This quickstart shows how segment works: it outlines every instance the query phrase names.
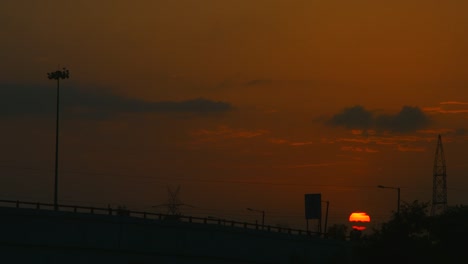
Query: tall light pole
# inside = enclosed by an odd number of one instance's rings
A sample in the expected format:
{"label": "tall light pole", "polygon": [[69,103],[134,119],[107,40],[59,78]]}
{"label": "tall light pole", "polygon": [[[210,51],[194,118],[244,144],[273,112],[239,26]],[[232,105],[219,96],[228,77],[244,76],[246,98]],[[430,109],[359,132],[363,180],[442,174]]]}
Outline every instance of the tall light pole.
{"label": "tall light pole", "polygon": [[326,207],[326,213],[325,222],[324,229],[324,233],[327,234],[327,229],[328,217],[329,205],[329,201],[322,201],[320,202],[325,202],[327,204]]}
{"label": "tall light pole", "polygon": [[59,89],[60,79],[68,79],[69,77],[69,72],[70,71],[65,68],[62,69],[64,70],[58,70],[53,72],[47,73],[48,77],[48,79],[53,80],[57,80],[57,89],[56,112],[56,130],[55,153],[55,175],[54,196],[54,209],[58,211],[58,163],[59,129],[59,97],[60,99],[59,93]]}
{"label": "tall light pole", "polygon": [[399,215],[400,211],[400,187],[391,187],[380,185],[377,186],[378,188],[393,189],[397,190],[398,197],[397,198],[397,215]]}
{"label": "tall light pole", "polygon": [[262,229],[264,229],[265,212],[266,211],[260,210],[258,210],[250,208],[245,208],[250,211],[258,212],[262,213]]}

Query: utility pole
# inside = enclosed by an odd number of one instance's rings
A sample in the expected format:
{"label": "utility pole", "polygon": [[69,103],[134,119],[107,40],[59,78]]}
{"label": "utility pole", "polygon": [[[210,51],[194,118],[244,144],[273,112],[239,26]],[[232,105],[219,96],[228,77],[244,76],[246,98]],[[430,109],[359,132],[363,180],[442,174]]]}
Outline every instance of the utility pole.
{"label": "utility pole", "polygon": [[49,79],[53,80],[57,80],[57,86],[56,113],[56,129],[55,152],[55,174],[54,195],[54,210],[58,211],[58,162],[59,140],[59,103],[60,95],[59,93],[60,79],[68,79],[69,77],[69,72],[70,71],[65,68],[62,69],[64,70],[58,70],[53,72],[47,73]]}
{"label": "utility pole", "polygon": [[329,205],[329,201],[323,201],[326,202],[326,215],[324,229],[324,234],[327,234],[327,227],[328,219]]}
{"label": "utility pole", "polygon": [[265,227],[265,212],[264,210],[260,210],[249,208],[245,208],[250,211],[262,213],[262,229],[266,228]]}
{"label": "utility pole", "polygon": [[400,187],[392,187],[380,185],[376,186],[379,188],[392,189],[397,190],[397,214],[399,217],[400,209]]}

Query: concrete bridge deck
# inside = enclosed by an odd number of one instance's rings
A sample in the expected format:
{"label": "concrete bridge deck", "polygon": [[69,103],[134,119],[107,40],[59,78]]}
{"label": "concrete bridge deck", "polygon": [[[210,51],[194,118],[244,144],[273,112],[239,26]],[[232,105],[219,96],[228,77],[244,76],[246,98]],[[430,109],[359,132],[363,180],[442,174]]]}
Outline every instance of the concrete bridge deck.
{"label": "concrete bridge deck", "polygon": [[99,214],[92,212],[58,211],[33,208],[23,208],[17,207],[0,207],[0,257],[8,263],[130,263],[136,264],[153,263],[323,263],[346,262],[348,249],[347,242],[328,240],[316,236],[291,232],[279,232],[265,229],[247,228],[243,225],[238,226],[224,222],[210,224],[205,221],[199,222],[177,220],[165,218],[132,217],[127,215]]}

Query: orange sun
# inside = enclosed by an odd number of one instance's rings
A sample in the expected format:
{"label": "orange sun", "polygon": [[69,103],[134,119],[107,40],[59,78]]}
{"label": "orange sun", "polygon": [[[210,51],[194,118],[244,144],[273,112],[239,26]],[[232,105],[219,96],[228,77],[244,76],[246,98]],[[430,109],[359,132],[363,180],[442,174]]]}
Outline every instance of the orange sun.
{"label": "orange sun", "polygon": [[353,212],[349,217],[349,222],[350,222],[357,225],[353,225],[352,228],[355,229],[362,231],[366,229],[366,228],[364,225],[364,223],[369,223],[370,221],[370,216],[366,214],[368,213],[362,212]]}
{"label": "orange sun", "polygon": [[370,216],[366,214],[368,213],[362,212],[353,212],[349,217],[349,221],[352,222],[370,222]]}

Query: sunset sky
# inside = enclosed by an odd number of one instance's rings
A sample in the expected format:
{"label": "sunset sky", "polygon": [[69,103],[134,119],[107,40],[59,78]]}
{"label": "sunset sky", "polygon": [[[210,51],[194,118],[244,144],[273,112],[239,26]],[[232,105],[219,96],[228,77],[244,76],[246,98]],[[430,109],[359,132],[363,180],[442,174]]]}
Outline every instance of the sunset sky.
{"label": "sunset sky", "polygon": [[401,187],[402,201],[431,201],[433,165],[438,133],[442,135],[447,166],[448,205],[468,204],[468,33],[468,1],[450,0],[377,1],[373,0],[222,0],[100,0],[64,1],[6,0],[0,2],[0,199],[53,202],[56,83],[47,79],[47,73],[67,66],[71,78],[61,82],[61,101],[59,175],[59,203],[104,206],[125,205],[131,209],[166,212],[164,207],[151,207],[167,202],[167,187],[181,185],[180,200],[194,207],[183,207],[181,213],[246,221],[260,219],[259,214],[244,209],[248,207],[266,211],[266,224],[304,228],[304,193],[321,193],[323,200],[330,201],[330,223],[346,223],[352,211],[365,211],[376,222],[386,221],[396,206],[396,190],[376,188],[378,184]]}

